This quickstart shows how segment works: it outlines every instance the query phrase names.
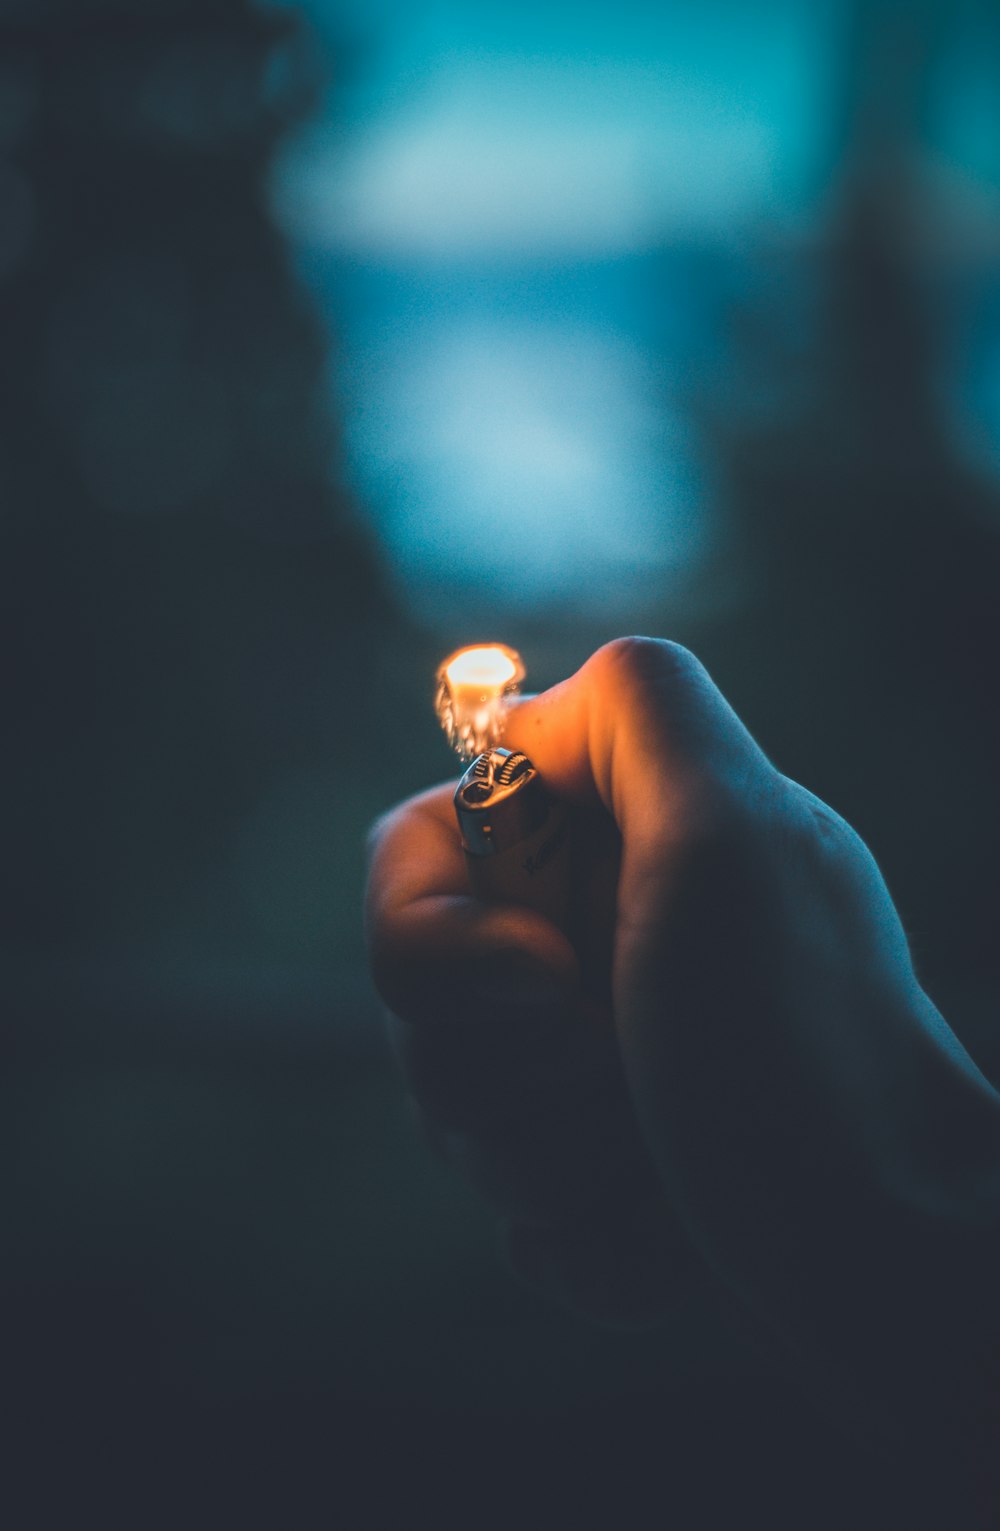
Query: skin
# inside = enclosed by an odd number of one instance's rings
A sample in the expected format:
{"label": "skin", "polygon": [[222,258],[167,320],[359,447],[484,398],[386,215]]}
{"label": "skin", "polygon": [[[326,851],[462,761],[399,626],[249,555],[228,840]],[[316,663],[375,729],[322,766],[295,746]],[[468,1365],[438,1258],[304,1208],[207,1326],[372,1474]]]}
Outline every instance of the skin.
{"label": "skin", "polygon": [[573,942],[530,910],[480,904],[470,896],[448,784],[404,803],[375,827],[367,905],[371,964],[406,1079],[431,1139],[463,1165],[502,1215],[512,1262],[523,1278],[604,1322],[651,1323],[693,1284],[710,1283],[767,1347],[830,1406],[888,1432],[949,1431],[975,1451],[994,1431],[1000,1279],[1000,1099],[918,985],[902,924],[870,852],[843,819],[772,767],[692,654],[666,641],[624,638],[602,648],[571,679],[515,709],[504,743],[528,753],[554,792],[573,805],[578,907]]}

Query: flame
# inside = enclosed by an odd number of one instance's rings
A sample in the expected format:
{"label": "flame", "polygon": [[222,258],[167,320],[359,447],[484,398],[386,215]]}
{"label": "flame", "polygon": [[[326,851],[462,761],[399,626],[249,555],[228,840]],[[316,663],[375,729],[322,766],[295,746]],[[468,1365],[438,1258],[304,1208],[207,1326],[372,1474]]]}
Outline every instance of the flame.
{"label": "flame", "polygon": [[484,693],[496,689],[502,689],[517,676],[518,670],[523,674],[523,668],[515,652],[502,645],[470,646],[459,651],[442,666],[449,685],[453,687],[462,686],[481,688]]}
{"label": "flame", "polygon": [[436,712],[452,746],[462,758],[469,759],[494,747],[502,737],[507,702],[516,692],[525,672],[523,663],[516,651],[503,644],[469,646],[455,652],[442,663],[437,672]]}

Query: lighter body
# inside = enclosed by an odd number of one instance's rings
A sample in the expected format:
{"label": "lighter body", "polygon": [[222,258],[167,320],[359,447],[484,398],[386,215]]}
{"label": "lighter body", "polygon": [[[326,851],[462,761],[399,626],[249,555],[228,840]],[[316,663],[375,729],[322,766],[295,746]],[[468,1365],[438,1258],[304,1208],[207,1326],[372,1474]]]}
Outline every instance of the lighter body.
{"label": "lighter body", "polygon": [[526,755],[497,747],[476,757],[459,782],[454,801],[473,893],[484,902],[517,904],[537,910],[568,935],[571,909],[570,828],[567,808],[549,793],[540,775]]}

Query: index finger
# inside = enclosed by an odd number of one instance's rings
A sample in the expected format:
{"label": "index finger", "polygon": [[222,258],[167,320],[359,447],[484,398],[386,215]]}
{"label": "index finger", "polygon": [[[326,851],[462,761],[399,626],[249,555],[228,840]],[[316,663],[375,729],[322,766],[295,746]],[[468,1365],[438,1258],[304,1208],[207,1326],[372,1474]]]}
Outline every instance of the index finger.
{"label": "index finger", "polygon": [[515,971],[523,975],[535,968],[553,983],[572,987],[576,978],[576,960],[568,940],[536,912],[513,905],[487,905],[472,897],[453,807],[454,784],[447,783],[407,801],[377,823],[372,833],[365,915],[371,967],[377,990],[395,1014],[414,1017],[453,1003],[460,1010],[474,1006],[477,987],[492,982],[492,975]]}

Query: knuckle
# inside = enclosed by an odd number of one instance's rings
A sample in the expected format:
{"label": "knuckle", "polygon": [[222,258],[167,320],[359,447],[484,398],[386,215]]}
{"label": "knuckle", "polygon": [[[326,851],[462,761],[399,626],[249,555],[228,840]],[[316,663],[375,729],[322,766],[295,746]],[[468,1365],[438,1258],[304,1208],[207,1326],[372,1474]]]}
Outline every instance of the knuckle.
{"label": "knuckle", "polygon": [[377,816],[368,829],[366,837],[366,846],[369,869],[377,858],[384,856],[391,857],[394,851],[409,840],[417,826],[428,818],[427,799],[433,795],[433,790],[428,793],[422,793],[394,805]]}
{"label": "knuckle", "polygon": [[634,635],[614,639],[597,651],[591,661],[601,678],[609,683],[634,689],[661,689],[666,685],[684,685],[702,672],[701,664],[690,651],[671,640]]}
{"label": "knuckle", "polygon": [[810,850],[817,864],[826,869],[835,870],[851,864],[871,859],[871,854],[859,833],[845,820],[825,803],[799,784],[785,780],[786,799],[793,811],[790,816],[797,832],[798,840]]}
{"label": "knuckle", "polygon": [[370,866],[382,845],[390,838],[402,812],[398,806],[380,814],[374,819],[368,828],[365,841],[367,861]]}

